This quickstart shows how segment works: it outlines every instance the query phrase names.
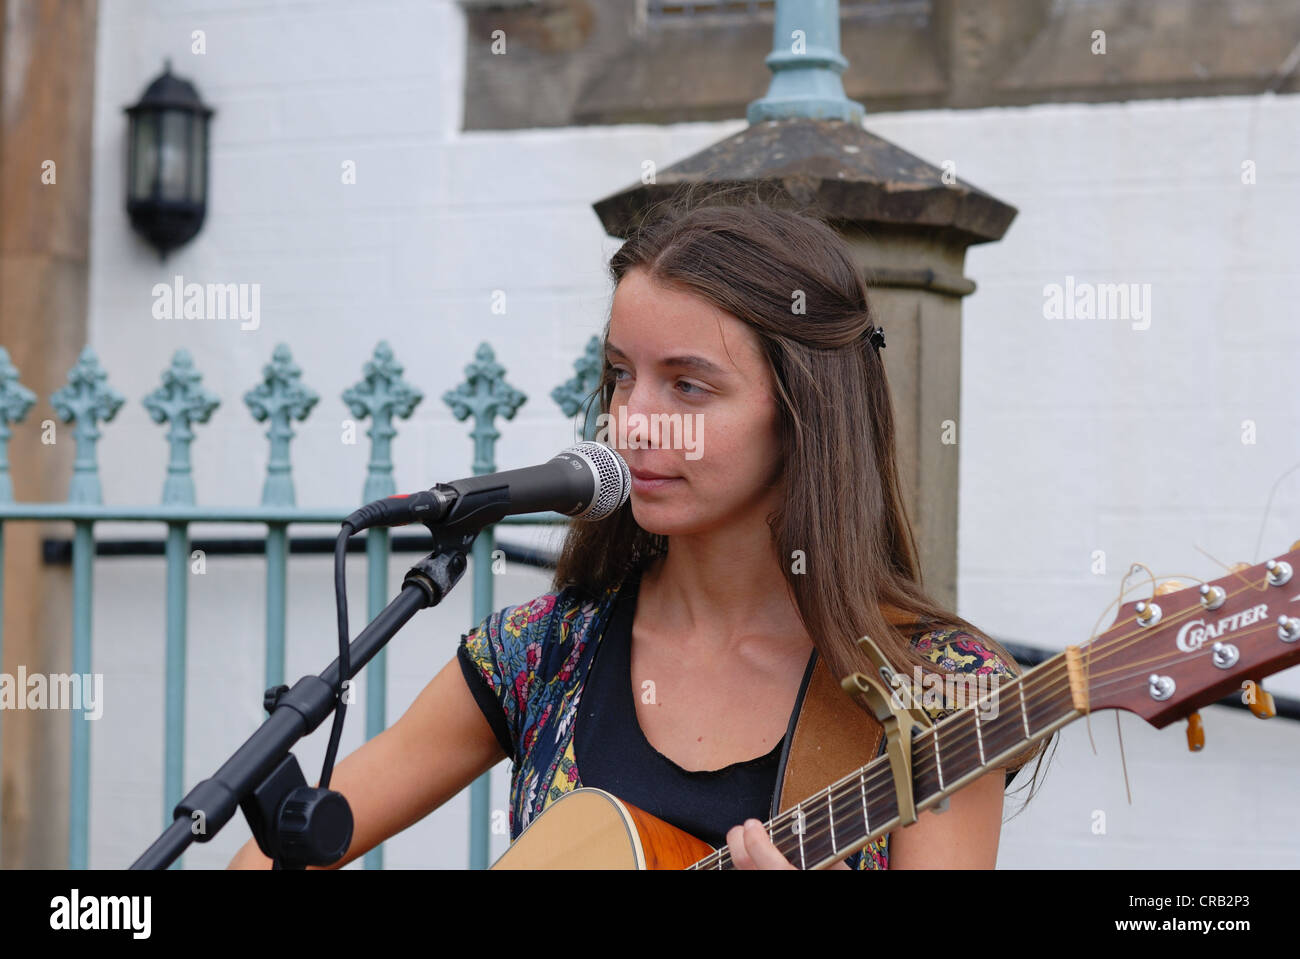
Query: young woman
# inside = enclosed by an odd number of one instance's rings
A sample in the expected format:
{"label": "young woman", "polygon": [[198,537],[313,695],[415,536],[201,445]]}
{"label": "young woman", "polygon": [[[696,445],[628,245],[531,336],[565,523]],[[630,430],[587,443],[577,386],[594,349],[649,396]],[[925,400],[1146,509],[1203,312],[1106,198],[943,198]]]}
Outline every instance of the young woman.
{"label": "young woman", "polygon": [[[671,202],[641,224],[610,261],[615,289],[605,340],[605,372],[599,392],[611,445],[622,453],[634,476],[630,500],[608,520],[570,526],[550,594],[495,612],[462,639],[456,660],[445,666],[397,723],[338,764],[332,784],[352,805],[356,831],[345,864],[435,809],[505,757],[512,759],[511,841],[554,800],[580,786],[597,786],[729,852],[738,868],[793,868],[763,830],[800,684],[815,647],[835,677],[871,668],[854,640],[870,634],[898,670],[1018,675],[1013,658],[975,627],[932,602],[921,588],[915,546],[900,493],[888,381],[862,279],[840,235],[814,217],[751,202],[718,202]],[[996,862],[1007,774],[1039,754],[1041,743],[952,794],[949,807],[872,842],[836,868],[992,868]],[[231,866],[269,866],[250,839]],[[909,630],[892,626],[882,609],[886,604],[911,616]]]}

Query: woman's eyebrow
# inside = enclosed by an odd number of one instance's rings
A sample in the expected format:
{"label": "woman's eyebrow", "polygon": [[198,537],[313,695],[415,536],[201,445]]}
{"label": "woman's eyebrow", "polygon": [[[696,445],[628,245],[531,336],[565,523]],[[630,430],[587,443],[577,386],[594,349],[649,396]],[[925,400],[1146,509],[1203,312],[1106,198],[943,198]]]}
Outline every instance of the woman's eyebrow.
{"label": "woman's eyebrow", "polygon": [[[667,356],[658,362],[661,367],[689,369],[718,376],[730,376],[729,372],[711,361],[696,355]],[[628,358],[624,352],[612,343],[606,343],[606,353],[624,359]]]}

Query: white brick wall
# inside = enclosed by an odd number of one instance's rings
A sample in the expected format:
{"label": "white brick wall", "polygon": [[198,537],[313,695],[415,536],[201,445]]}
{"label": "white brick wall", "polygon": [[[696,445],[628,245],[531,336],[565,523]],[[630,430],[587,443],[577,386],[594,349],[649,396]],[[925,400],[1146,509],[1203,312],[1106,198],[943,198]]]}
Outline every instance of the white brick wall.
{"label": "white brick wall", "polygon": [[[485,338],[529,403],[502,425],[500,469],[543,461],[570,441],[571,430],[548,396],[609,309],[605,263],[617,244],[603,235],[590,203],[636,179],[646,158],[663,167],[743,127],[743,122],[459,134],[464,23],[452,2],[102,1],[97,74],[90,340],[127,404],[99,443],[106,502],[156,502],[162,491],[167,445],[141,405],[176,349],[186,347],[222,404],[192,449],[201,504],[252,504],[260,497],[267,443],[240,399],[283,340],[322,400],[292,443],[300,505],[350,505],[360,497],[367,443],[340,445],[341,398],[380,338],[389,340],[425,399],[393,445],[399,490],[468,474],[471,441],[440,400]],[[1197,546],[1224,562],[1260,560],[1300,538],[1300,477],[1282,483],[1257,554],[1262,507],[1276,478],[1297,460],[1295,225],[1300,209],[1300,99],[1263,97],[872,115],[870,129],[933,162],[955,160],[958,174],[1021,209],[1004,242],[972,249],[967,270],[980,288],[965,304],[959,612],[997,636],[1055,647],[1085,640],[1131,560],[1163,574],[1219,575]],[[1300,725],[1207,709],[1207,751],[1190,756],[1176,727],[1157,732],[1129,715],[1122,718],[1133,805],[1126,804],[1112,712],[1094,716],[1095,756],[1082,723],[1066,729],[1041,793],[1003,832],[1001,867],[1300,864],[1300,827],[1284,813],[1300,796]],[[135,859],[162,826],[162,566],[151,559],[96,563],[94,668],[105,673],[107,709],[93,731],[91,867],[121,867]],[[124,213],[125,105],[135,101],[166,55],[214,107],[210,215],[201,235],[163,264],[130,230]],[[206,577],[191,577],[186,788],[210,773],[260,722],[264,584],[259,562],[214,557]],[[390,722],[449,658],[471,619],[468,588],[410,625],[389,648]],[[330,563],[324,556],[291,564],[288,682],[329,662],[335,651]],[[179,273],[188,281],[261,283],[261,328],[241,333],[236,321],[153,320],[151,287]],[[1078,281],[1151,283],[1154,321],[1141,333],[1125,321],[1044,320],[1043,288],[1070,275]],[[389,867],[463,866],[466,853],[467,793],[386,844]],[[241,819],[186,857],[190,867],[223,865],[249,834]],[[499,606],[543,592],[542,575],[523,571],[498,582]],[[328,724],[296,751],[309,778],[318,775]],[[354,560],[350,591],[354,630],[365,624],[364,569]],[[341,756],[362,742],[364,698],[350,711]],[[494,805],[505,809],[508,763],[494,771]],[[1268,688],[1300,697],[1295,670]],[[206,30],[206,55],[189,53],[192,30]],[[1258,184],[1241,184],[1241,161],[1256,161]],[[506,316],[490,312],[495,289],[509,296]],[[1092,835],[1093,811],[1106,811],[1108,834]],[[339,182],[344,160],[357,163],[356,185]],[[1257,423],[1258,443],[1241,444],[1244,419]],[[1105,575],[1090,573],[1094,549],[1106,551]],[[141,529],[103,523],[101,534],[141,534]],[[410,557],[389,570],[395,592]]]}

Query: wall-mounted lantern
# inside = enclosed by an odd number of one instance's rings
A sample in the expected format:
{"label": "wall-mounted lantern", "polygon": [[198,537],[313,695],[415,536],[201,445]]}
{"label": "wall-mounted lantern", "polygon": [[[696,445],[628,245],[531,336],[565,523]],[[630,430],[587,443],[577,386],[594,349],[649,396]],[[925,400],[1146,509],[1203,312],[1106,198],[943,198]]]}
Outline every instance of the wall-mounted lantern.
{"label": "wall-mounted lantern", "polygon": [[172,74],[170,61],[166,61],[164,72],[149,84],[138,103],[125,108],[130,120],[127,178],[127,211],[133,226],[164,256],[197,235],[206,213],[208,173],[208,124],[214,110],[202,103],[192,83]]}

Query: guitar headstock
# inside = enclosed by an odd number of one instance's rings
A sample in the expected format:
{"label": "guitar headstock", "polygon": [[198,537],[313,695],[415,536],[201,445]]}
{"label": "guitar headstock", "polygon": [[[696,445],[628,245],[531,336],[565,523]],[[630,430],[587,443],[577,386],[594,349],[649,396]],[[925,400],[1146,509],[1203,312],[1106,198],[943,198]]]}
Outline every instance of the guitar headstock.
{"label": "guitar headstock", "polygon": [[1121,605],[1113,625],[1079,650],[1086,669],[1091,709],[1119,708],[1136,714],[1159,729],[1242,688],[1247,679],[1258,683],[1265,677],[1300,663],[1300,540],[1289,552],[1196,587],[1187,587]]}

